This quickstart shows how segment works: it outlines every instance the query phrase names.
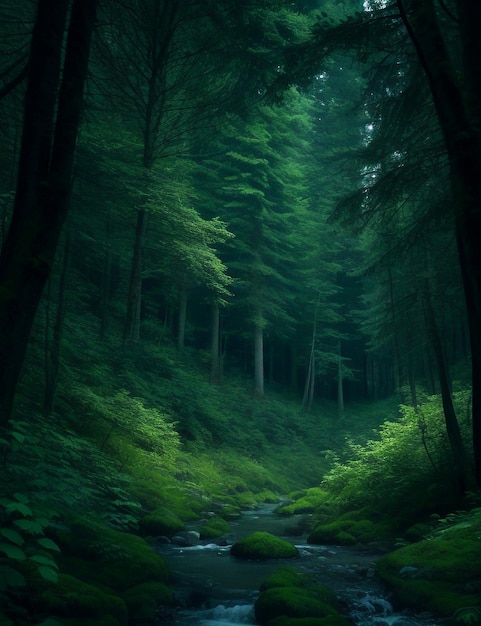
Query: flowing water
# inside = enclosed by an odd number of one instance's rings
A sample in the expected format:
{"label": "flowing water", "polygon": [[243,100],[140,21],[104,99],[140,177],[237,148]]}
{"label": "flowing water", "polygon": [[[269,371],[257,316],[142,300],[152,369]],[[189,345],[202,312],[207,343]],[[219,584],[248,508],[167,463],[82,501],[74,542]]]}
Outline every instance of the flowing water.
{"label": "flowing water", "polygon": [[255,625],[253,607],[262,580],[281,565],[296,566],[300,571],[314,573],[317,580],[327,585],[335,591],[346,607],[347,612],[356,626],[437,626],[442,623],[427,614],[416,615],[406,611],[401,613],[394,611],[387,595],[374,576],[373,563],[381,555],[373,550],[369,551],[346,547],[328,546],[315,546],[306,543],[305,538],[290,536],[289,531],[296,522],[292,518],[284,519],[274,515],[274,505],[263,505],[258,510],[245,512],[240,519],[232,523],[232,533],[227,537],[230,543],[255,531],[266,531],[283,538],[295,544],[300,552],[296,559],[263,561],[248,561],[230,557],[230,545],[222,546],[215,543],[206,543],[192,547],[182,548],[171,545],[162,546],[160,550],[174,575],[174,585],[176,596],[184,608],[176,612],[174,623],[179,626],[225,626],[233,624]]}

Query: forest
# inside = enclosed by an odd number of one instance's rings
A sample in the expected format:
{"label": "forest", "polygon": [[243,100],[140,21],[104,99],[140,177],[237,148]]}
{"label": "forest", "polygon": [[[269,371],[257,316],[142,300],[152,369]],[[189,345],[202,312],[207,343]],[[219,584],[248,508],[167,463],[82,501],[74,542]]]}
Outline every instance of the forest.
{"label": "forest", "polygon": [[[481,3],[450,0],[0,0],[0,610],[0,626],[122,626],[258,624],[264,626],[460,625],[481,623],[481,47]],[[326,561],[337,552],[369,584],[403,617],[357,616],[345,585],[326,580]],[[200,549],[236,570],[249,565],[253,595],[228,607],[208,575],[191,578]],[[277,535],[261,525],[244,536],[240,530],[255,514],[258,524],[287,524]],[[172,565],[181,554],[189,559],[182,575]],[[260,585],[254,575],[261,561],[268,568]],[[225,611],[219,620],[212,601]]]}

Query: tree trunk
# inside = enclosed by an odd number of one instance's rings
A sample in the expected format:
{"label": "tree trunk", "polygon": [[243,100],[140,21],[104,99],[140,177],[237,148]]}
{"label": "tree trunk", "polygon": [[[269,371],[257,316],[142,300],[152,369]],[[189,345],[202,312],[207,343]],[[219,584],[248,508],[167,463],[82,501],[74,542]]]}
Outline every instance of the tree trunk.
{"label": "tree trunk", "polygon": [[134,246],[129,285],[127,309],[124,332],[124,341],[138,341],[140,337],[141,311],[142,301],[142,275],[143,253],[147,216],[145,209],[138,209],[136,227]]}
{"label": "tree trunk", "polygon": [[264,370],[263,329],[260,324],[256,324],[254,330],[254,371],[255,391],[255,395],[261,397],[264,395]]}
{"label": "tree trunk", "polygon": [[210,380],[211,384],[218,384],[220,381],[220,308],[218,303],[213,303],[212,306],[211,339],[211,365]]}
{"label": "tree trunk", "polygon": [[[64,323],[66,311],[66,288],[71,256],[71,250],[70,233],[67,233],[65,243],[62,267],[58,288],[57,307],[55,319],[52,331],[52,336],[50,340],[49,335],[49,316],[47,313],[46,324],[46,361],[45,373],[46,379],[43,408],[43,413],[47,416],[51,414],[54,408],[55,399],[57,390],[60,367],[60,356]],[[50,307],[50,292],[49,294],[48,310]]]}
{"label": "tree trunk", "polygon": [[188,297],[187,288],[182,285],[179,297],[178,327],[177,342],[177,346],[179,353],[183,350],[185,343],[185,335],[187,315],[187,303]]}
{"label": "tree trunk", "polygon": [[111,218],[108,214],[105,232],[106,241],[105,244],[101,283],[100,304],[100,323],[99,334],[102,342],[105,338],[107,333],[109,317],[109,307],[111,290],[112,272],[112,257],[111,234]]}
{"label": "tree trunk", "polygon": [[343,381],[343,373],[342,360],[341,347],[341,343],[339,340],[338,347],[338,362],[337,385],[337,392],[338,414],[338,418],[342,418],[344,415],[344,404]]}
{"label": "tree trunk", "polygon": [[424,295],[424,305],[426,324],[435,356],[437,364],[446,429],[453,457],[455,467],[458,491],[460,496],[464,495],[469,479],[469,475],[467,457],[451,395],[450,379],[438,325],[436,318],[429,291],[429,286],[426,284]]}
{"label": "tree trunk", "polygon": [[481,244],[481,124],[481,39],[478,34],[481,21],[481,2],[457,2],[462,66],[460,72],[455,65],[443,37],[433,0],[397,0],[401,15],[427,77],[448,153],[453,194],[456,236],[467,309],[472,363],[473,413],[473,442],[476,482],[481,487]]}
{"label": "tree trunk", "polygon": [[24,105],[23,131],[18,169],[17,188],[12,218],[0,259],[0,426],[5,425],[10,417],[18,381],[25,355],[33,321],[45,284],[49,277],[62,228],[68,211],[72,168],[81,110],[83,89],[87,74],[90,40],[95,18],[96,0],[74,0],[70,15],[70,23],[62,71],[63,42],[70,0],[39,0],[36,20],[33,32],[30,52],[29,73]]}

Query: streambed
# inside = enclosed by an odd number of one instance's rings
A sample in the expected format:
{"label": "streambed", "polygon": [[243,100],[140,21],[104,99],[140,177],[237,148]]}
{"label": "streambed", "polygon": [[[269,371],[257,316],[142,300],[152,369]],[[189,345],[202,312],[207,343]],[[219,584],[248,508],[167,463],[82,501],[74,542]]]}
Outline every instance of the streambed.
{"label": "streambed", "polygon": [[401,613],[394,612],[387,595],[374,576],[373,565],[381,553],[374,550],[363,550],[347,547],[309,545],[303,537],[292,536],[288,533],[296,524],[296,518],[281,518],[274,514],[275,505],[262,505],[258,510],[245,512],[240,519],[232,523],[232,531],[228,538],[230,543],[255,531],[266,531],[285,539],[296,545],[300,554],[299,558],[285,560],[257,561],[240,560],[230,556],[230,545],[223,546],[208,542],[192,547],[162,546],[160,550],[174,575],[174,587],[176,596],[185,608],[176,612],[174,623],[179,626],[226,626],[230,624],[255,625],[253,607],[262,580],[280,566],[285,564],[297,567],[301,571],[315,574],[316,579],[332,588],[343,601],[355,626],[437,626],[442,623],[427,614],[416,615],[406,611]]}

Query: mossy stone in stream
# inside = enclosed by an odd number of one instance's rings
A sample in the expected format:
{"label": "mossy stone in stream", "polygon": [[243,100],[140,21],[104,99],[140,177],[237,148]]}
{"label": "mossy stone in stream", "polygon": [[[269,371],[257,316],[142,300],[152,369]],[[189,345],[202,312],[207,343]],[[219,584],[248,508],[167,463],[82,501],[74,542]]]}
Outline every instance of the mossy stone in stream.
{"label": "mossy stone in stream", "polygon": [[298,618],[313,617],[321,618],[333,613],[333,609],[327,604],[316,598],[314,594],[307,590],[300,587],[274,587],[261,593],[255,604],[255,612],[256,620],[259,624],[263,625],[267,624],[276,617],[283,616]]}
{"label": "mossy stone in stream", "polygon": [[296,547],[290,543],[271,534],[266,532],[255,532],[233,544],[230,551],[231,555],[241,558],[250,559],[292,558],[298,556],[298,552]]}
{"label": "mossy stone in stream", "polygon": [[261,583],[260,588],[261,593],[269,589],[283,587],[297,587],[312,593],[315,597],[325,603],[329,604],[332,608],[339,609],[339,602],[337,596],[330,588],[323,584],[316,581],[311,575],[302,573],[293,567],[285,566],[279,568],[271,574]]}
{"label": "mossy stone in stream", "polygon": [[130,588],[124,593],[124,597],[128,610],[129,619],[154,621],[159,606],[174,606],[174,597],[170,588],[161,583],[153,582],[149,582]]}
{"label": "mossy stone in stream", "polygon": [[170,510],[164,507],[158,507],[139,521],[139,527],[143,536],[153,536],[164,535],[171,536],[185,528],[184,522],[174,513]]}
{"label": "mossy stone in stream", "polygon": [[229,524],[222,518],[218,516],[214,516],[199,528],[200,538],[203,539],[217,538],[229,532],[230,528]]}
{"label": "mossy stone in stream", "polygon": [[301,573],[294,568],[285,566],[280,568],[267,577],[260,586],[260,594],[255,603],[255,609],[256,621],[263,626],[349,626],[349,621],[340,613],[341,607],[340,602],[334,592],[326,586],[316,581],[312,575]]}

